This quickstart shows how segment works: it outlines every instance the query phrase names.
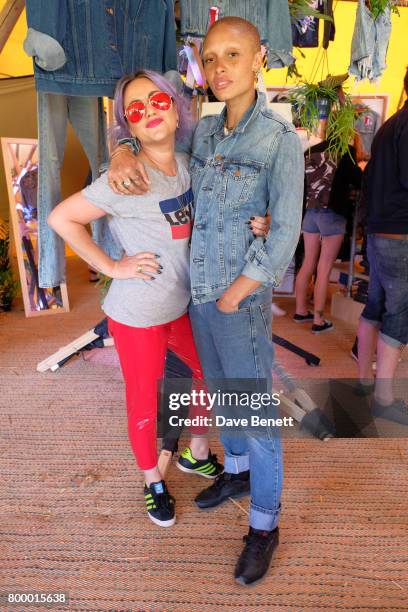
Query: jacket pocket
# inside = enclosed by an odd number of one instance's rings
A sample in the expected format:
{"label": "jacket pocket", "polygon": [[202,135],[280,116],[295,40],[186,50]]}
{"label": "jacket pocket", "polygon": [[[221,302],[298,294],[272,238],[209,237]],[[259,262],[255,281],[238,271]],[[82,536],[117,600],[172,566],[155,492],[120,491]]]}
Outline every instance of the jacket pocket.
{"label": "jacket pocket", "polygon": [[231,161],[223,163],[223,170],[226,175],[228,183],[230,205],[235,206],[237,202],[241,204],[247,201],[252,196],[257,184],[260,174],[260,168],[256,166],[243,164]]}

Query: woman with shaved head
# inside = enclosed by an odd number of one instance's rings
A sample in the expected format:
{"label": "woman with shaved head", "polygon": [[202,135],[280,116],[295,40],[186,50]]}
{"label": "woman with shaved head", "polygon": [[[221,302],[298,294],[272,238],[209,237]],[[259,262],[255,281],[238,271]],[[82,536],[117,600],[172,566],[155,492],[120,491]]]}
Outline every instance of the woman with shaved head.
{"label": "woman with shaved head", "polygon": [[[226,102],[222,115],[205,117],[198,122],[193,138],[190,165],[194,203],[194,225],[191,244],[190,267],[192,300],[189,312],[196,344],[207,383],[211,390],[214,382],[227,388],[231,379],[242,392],[254,381],[256,388],[271,394],[273,353],[271,327],[272,288],[278,286],[295,251],[300,231],[304,175],[304,162],[301,144],[293,127],[268,108],[266,96],[255,88],[262,61],[259,33],[252,24],[241,18],[225,17],[211,26],[204,41],[203,62],[208,84],[218,100]],[[248,534],[244,538],[245,545],[235,568],[235,579],[242,584],[251,584],[266,574],[277,545],[283,470],[280,439],[272,428],[268,426],[256,431],[224,431],[221,437],[225,453],[225,470],[210,487],[202,491],[195,500],[199,508],[215,507],[225,500],[250,493],[251,499]],[[110,172],[110,181],[116,181],[115,188],[124,192],[121,181],[133,180],[130,190],[143,191],[143,168],[128,151],[115,155]],[[271,217],[271,228],[266,238],[254,237],[247,222],[257,216],[265,216],[269,210]],[[271,415],[273,405],[256,410],[260,417]]]}

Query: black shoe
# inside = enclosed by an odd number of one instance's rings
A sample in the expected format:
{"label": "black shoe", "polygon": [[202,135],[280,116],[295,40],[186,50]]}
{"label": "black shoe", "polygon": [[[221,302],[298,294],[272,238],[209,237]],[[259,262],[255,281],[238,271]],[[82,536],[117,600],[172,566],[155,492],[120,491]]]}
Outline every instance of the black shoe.
{"label": "black shoe", "polygon": [[156,524],[163,527],[173,526],[176,520],[175,513],[175,501],[168,491],[164,480],[151,484],[149,487],[145,484],[144,489],[144,493],[147,511],[150,519]]}
{"label": "black shoe", "polygon": [[238,474],[233,474],[224,472],[217,477],[212,485],[202,491],[196,496],[195,501],[198,507],[203,509],[214,507],[218,505],[230,497],[235,498],[241,497],[250,494],[250,485],[249,470]]}
{"label": "black shoe", "polygon": [[279,531],[278,527],[271,531],[263,531],[250,527],[248,535],[244,536],[245,546],[237,562],[234,575],[236,581],[241,584],[248,585],[257,581],[265,575],[269,567],[273,553],[279,542]]}
{"label": "black shoe", "polygon": [[297,313],[295,313],[293,317],[293,321],[297,323],[312,322],[313,322],[314,316],[313,312],[309,311],[306,315],[302,315]]}
{"label": "black shoe", "polygon": [[334,328],[333,323],[327,320],[325,320],[323,324],[319,325],[317,324],[313,324],[312,327],[312,333],[317,334],[323,333],[330,330]]}
{"label": "black shoe", "polygon": [[408,406],[404,400],[400,399],[396,399],[390,404],[384,405],[374,399],[371,408],[373,416],[382,418],[404,425],[408,425]]}

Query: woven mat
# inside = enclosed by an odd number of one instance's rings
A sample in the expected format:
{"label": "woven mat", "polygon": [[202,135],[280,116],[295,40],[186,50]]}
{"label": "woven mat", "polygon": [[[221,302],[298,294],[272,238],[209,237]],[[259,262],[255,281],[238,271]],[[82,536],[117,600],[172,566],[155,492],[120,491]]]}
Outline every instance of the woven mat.
{"label": "woven mat", "polygon": [[[171,469],[167,482],[177,501],[177,525],[167,530],[151,524],[145,513],[141,479],[128,444],[124,406],[124,391],[119,369],[77,360],[55,373],[36,374],[35,363],[79,335],[101,318],[94,295],[84,284],[82,300],[73,292],[76,307],[72,313],[27,321],[19,309],[0,317],[0,378],[0,591],[64,591],[70,594],[69,607],[54,606],[55,610],[89,611],[176,612],[259,611],[294,612],[326,610],[406,611],[408,607],[408,446],[407,440],[333,440],[325,444],[314,440],[285,440],[285,480],[281,526],[281,542],[267,577],[252,588],[240,587],[231,578],[247,527],[248,499],[239,500],[239,506],[229,501],[210,512],[198,511],[192,499],[209,481]],[[45,610],[25,604],[17,608],[5,605],[0,610]],[[213,451],[223,454],[217,441],[212,442]],[[333,344],[344,342],[332,332]]]}

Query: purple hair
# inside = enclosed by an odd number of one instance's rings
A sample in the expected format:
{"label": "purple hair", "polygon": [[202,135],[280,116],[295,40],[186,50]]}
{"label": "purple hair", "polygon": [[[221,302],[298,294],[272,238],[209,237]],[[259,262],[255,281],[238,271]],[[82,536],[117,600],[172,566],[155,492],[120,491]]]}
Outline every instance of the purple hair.
{"label": "purple hair", "polygon": [[114,125],[110,132],[110,137],[112,146],[116,146],[119,140],[125,138],[134,138],[129,129],[127,120],[124,114],[124,93],[127,85],[135,79],[143,77],[152,81],[160,91],[163,91],[171,95],[179,116],[179,124],[175,135],[177,141],[186,141],[190,136],[194,127],[194,123],[190,107],[190,100],[178,93],[175,87],[162,75],[156,72],[148,70],[141,70],[132,75],[124,75],[118,82],[116,86],[114,98]]}

